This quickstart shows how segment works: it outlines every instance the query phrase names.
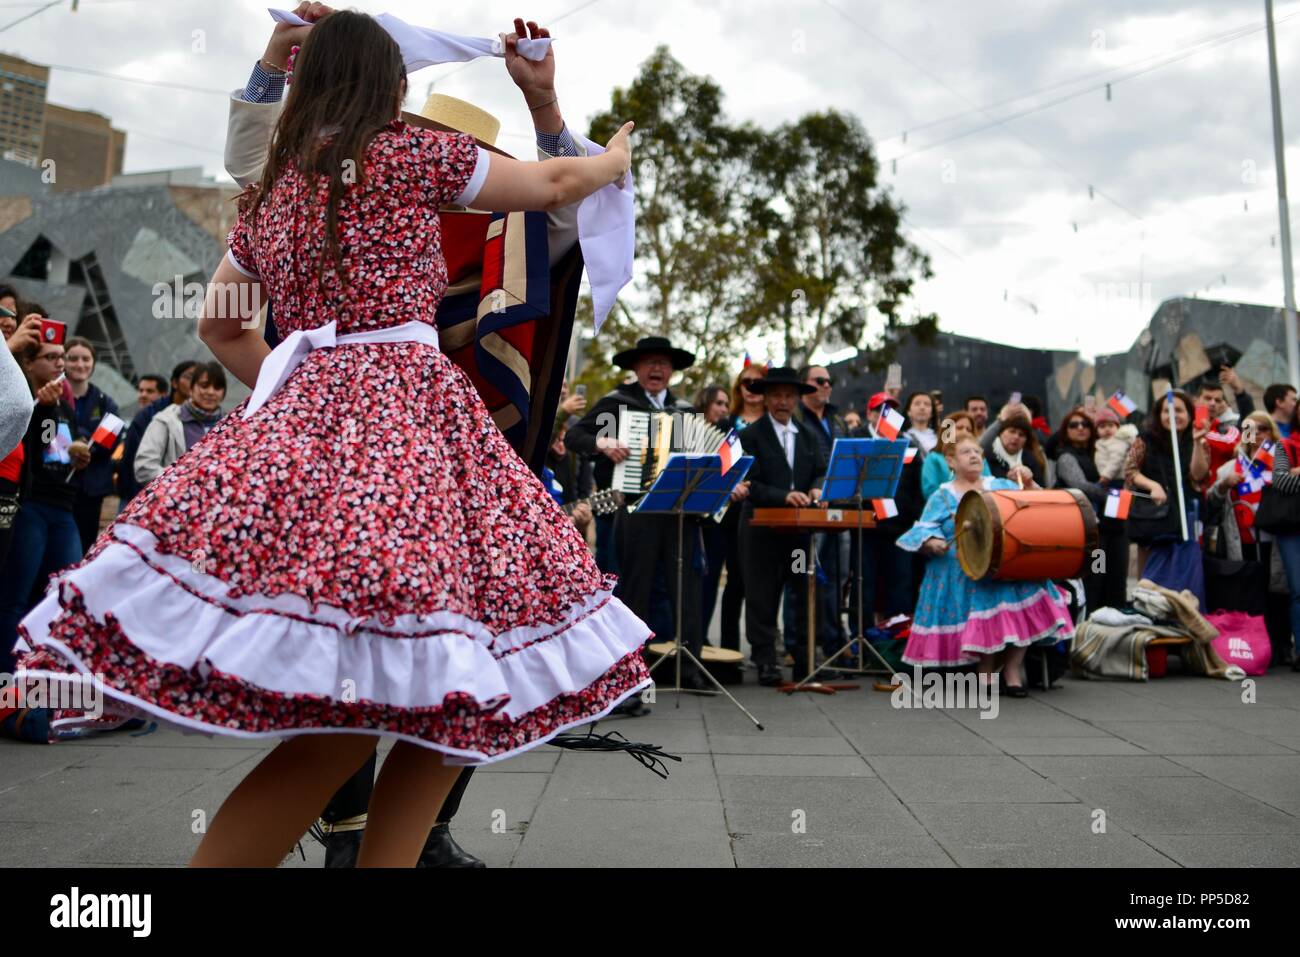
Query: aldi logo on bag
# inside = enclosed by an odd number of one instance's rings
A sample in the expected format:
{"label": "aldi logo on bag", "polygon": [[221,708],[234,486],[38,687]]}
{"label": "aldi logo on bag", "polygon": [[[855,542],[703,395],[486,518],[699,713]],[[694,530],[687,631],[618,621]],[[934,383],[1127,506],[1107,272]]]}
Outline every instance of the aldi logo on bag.
{"label": "aldi logo on bag", "polygon": [[1254,661],[1254,655],[1249,644],[1244,638],[1238,637],[1231,637],[1228,642],[1229,658],[1250,661]]}

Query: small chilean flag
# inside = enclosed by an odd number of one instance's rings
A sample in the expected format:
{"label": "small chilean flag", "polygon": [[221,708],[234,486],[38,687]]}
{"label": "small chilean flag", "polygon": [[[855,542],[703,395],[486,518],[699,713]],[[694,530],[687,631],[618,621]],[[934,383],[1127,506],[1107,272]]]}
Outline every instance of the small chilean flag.
{"label": "small chilean flag", "polygon": [[895,517],[899,514],[895,501],[891,498],[887,499],[872,499],[872,506],[876,516],[879,521],[883,521],[890,518]]}
{"label": "small chilean flag", "polygon": [[916,447],[909,446],[904,454],[904,464],[908,465],[912,463],[916,457],[918,450]]}
{"label": "small chilean flag", "polygon": [[105,413],[92,436],[92,441],[107,449],[112,450],[115,446],[125,424],[124,420],[111,413]]}
{"label": "small chilean flag", "polygon": [[743,455],[738,435],[733,428],[727,435],[718,451],[722,463],[721,472],[724,476]]}
{"label": "small chilean flag", "polygon": [[890,407],[886,407],[878,422],[876,429],[879,435],[890,440],[895,440],[902,430],[905,420],[901,413]]}
{"label": "small chilean flag", "polygon": [[1122,391],[1118,391],[1107,400],[1107,404],[1121,419],[1125,419],[1135,411],[1137,407],[1135,403],[1130,399]]}
{"label": "small chilean flag", "polygon": [[1274,462],[1273,444],[1271,440],[1265,440],[1259,447],[1256,453],[1254,460],[1257,465],[1261,466],[1263,470],[1272,471]]}
{"label": "small chilean flag", "polygon": [[1127,519],[1132,499],[1132,492],[1125,490],[1113,489],[1109,493],[1103,510],[1106,517],[1122,520]]}
{"label": "small chilean flag", "polygon": [[744,369],[750,367],[752,363],[751,354],[746,350],[744,354],[743,365]]}

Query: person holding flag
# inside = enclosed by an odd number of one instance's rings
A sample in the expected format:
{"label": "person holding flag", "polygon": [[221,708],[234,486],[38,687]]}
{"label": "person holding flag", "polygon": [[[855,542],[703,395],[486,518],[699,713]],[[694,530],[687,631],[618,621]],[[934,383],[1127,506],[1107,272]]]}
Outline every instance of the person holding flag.
{"label": "person holding flag", "polygon": [[1193,402],[1183,390],[1171,390],[1152,415],[1148,430],[1132,442],[1125,465],[1125,487],[1131,491],[1144,492],[1150,497],[1133,503],[1129,521],[1129,536],[1138,546],[1139,567],[1143,576],[1152,577],[1146,566],[1154,559],[1158,568],[1171,568],[1177,563],[1182,570],[1153,580],[1175,590],[1190,588],[1204,602],[1204,579],[1199,560],[1193,562],[1188,548],[1185,562],[1179,563],[1180,545],[1195,541],[1195,525],[1200,503],[1198,485],[1209,472],[1209,453],[1205,438],[1207,429],[1193,427]]}
{"label": "person holding flag", "polygon": [[1262,568],[1268,568],[1273,536],[1255,527],[1255,516],[1262,498],[1264,488],[1272,482],[1278,455],[1284,456],[1272,418],[1265,412],[1252,412],[1242,422],[1244,438],[1238,444],[1234,458],[1218,467],[1207,496],[1207,505],[1211,515],[1221,514],[1218,524],[1220,553],[1230,561],[1258,561]]}
{"label": "person holding flag", "polygon": [[908,442],[902,471],[892,504],[872,501],[877,518],[875,527],[862,532],[854,530],[849,533],[850,582],[848,620],[856,623],[858,590],[856,584],[859,547],[855,537],[861,533],[864,622],[874,622],[877,607],[882,620],[911,613],[915,605],[916,587],[923,570],[917,558],[893,546],[898,539],[922,514],[926,500],[922,490],[923,462],[936,456],[925,456],[912,436],[899,436],[903,418],[898,408],[898,398],[883,390],[867,400],[867,421],[850,435],[854,438],[904,439]]}
{"label": "person holding flag", "polygon": [[114,400],[91,382],[97,358],[93,343],[79,336],[69,338],[65,344],[65,364],[66,378],[72,393],[75,412],[75,437],[90,443],[91,458],[89,464],[70,479],[77,493],[74,512],[83,551],[88,550],[99,533],[101,512],[104,499],[114,491],[112,454],[117,444],[116,438],[108,445],[90,441],[107,415],[118,421],[119,409]]}

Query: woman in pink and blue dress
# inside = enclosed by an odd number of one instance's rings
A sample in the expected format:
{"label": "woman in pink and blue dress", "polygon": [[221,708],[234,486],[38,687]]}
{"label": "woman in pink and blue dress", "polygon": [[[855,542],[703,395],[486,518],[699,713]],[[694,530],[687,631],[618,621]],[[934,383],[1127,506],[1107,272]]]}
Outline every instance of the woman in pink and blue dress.
{"label": "woman in pink and blue dress", "polygon": [[954,547],[956,513],[961,499],[967,491],[1014,489],[1021,487],[1037,488],[1027,467],[1017,465],[1006,480],[983,475],[983,451],[978,439],[968,435],[958,438],[946,451],[954,477],[931,496],[919,521],[898,539],[897,546],[911,552],[921,551],[929,557],[903,660],[910,665],[936,667],[975,664],[979,674],[991,675],[1001,661],[1007,694],[1013,697],[1026,697],[1021,666],[1028,646],[1044,639],[1066,637],[1073,633],[1073,622],[1062,597],[1051,581],[1021,581],[973,580],[962,570]]}
{"label": "woman in pink and blue dress", "polygon": [[[398,46],[370,16],[339,11],[315,24],[296,59],[293,82],[260,187],[249,191],[209,290],[199,334],[223,364],[255,391],[194,448],[135,498],[79,564],[59,575],[42,603],[23,621],[25,678],[92,673],[112,708],[206,733],[285,739],[228,797],[195,854],[193,865],[276,865],[316,818],[332,793],[369,758],[381,736],[398,739],[378,776],[359,862],[362,866],[413,866],[460,765],[500,761],[604,714],[649,683],[639,651],[650,630],[618,601],[575,528],[500,433],[467,376],[439,350],[433,315],[447,284],[437,210],[450,203],[499,212],[563,207],[623,178],[630,164],[629,123],[598,156],[524,164],[482,151],[471,136],[422,130],[399,120],[407,79]],[[271,353],[252,317],[268,297],[286,343]]]}

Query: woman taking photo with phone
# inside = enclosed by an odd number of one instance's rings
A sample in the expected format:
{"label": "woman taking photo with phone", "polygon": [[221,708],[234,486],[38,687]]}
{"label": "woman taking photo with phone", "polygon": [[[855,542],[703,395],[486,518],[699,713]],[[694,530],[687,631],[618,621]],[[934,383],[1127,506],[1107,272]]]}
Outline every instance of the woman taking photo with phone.
{"label": "woman taking photo with phone", "polygon": [[[504,759],[604,714],[649,683],[639,650],[650,631],[616,599],[572,523],[500,433],[467,376],[439,350],[433,315],[447,285],[438,210],[452,204],[499,211],[560,208],[624,179],[630,163],[628,123],[597,156],[522,163],[485,151],[470,136],[414,128],[399,119],[407,84],[402,55],[393,39],[368,15],[344,11],[319,19],[303,40],[261,184],[248,193],[209,292],[199,331],[215,355],[254,394],[132,501],[89,556],[24,622],[37,651],[25,662],[33,675],[72,669],[102,674],[106,699],[193,730],[254,738],[287,737],[242,781],[212,821],[191,863],[202,866],[277,865],[316,818],[333,792],[372,756],[380,735],[398,739],[379,771],[358,865],[414,866],[460,766]],[[252,317],[268,297],[285,342],[271,353]]]}

